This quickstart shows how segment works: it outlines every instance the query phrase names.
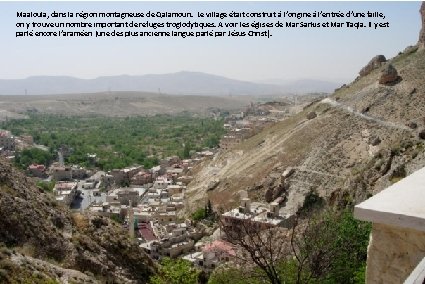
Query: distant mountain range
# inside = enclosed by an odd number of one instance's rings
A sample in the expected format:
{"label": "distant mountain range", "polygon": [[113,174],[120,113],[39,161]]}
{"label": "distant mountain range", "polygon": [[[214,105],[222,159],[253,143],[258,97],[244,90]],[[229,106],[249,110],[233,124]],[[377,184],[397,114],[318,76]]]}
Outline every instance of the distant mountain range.
{"label": "distant mountain range", "polygon": [[310,80],[309,82],[303,81],[282,84],[256,83],[231,79],[224,77],[198,72],[191,72],[184,71],[176,73],[143,75],[139,76],[120,75],[122,76],[106,76],[93,79],[81,79],[73,77],[63,76],[35,76],[24,79],[0,79],[0,95],[39,95],[62,94],[85,93],[116,91],[135,91],[152,92],[166,94],[189,95],[280,95],[292,93],[321,92],[328,92],[333,91],[338,84],[326,82]]}

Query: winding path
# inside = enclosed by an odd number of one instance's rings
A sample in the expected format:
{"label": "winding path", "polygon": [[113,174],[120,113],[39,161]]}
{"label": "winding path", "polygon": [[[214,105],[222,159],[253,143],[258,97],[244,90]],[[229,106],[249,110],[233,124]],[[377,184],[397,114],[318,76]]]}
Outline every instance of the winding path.
{"label": "winding path", "polygon": [[404,125],[395,123],[393,122],[383,120],[366,115],[360,112],[356,111],[351,107],[342,104],[334,100],[329,98],[325,98],[320,102],[323,103],[328,104],[334,107],[339,108],[350,113],[354,114],[354,115],[364,119],[367,120],[374,122],[382,126],[396,129],[403,130],[411,131],[413,130]]}

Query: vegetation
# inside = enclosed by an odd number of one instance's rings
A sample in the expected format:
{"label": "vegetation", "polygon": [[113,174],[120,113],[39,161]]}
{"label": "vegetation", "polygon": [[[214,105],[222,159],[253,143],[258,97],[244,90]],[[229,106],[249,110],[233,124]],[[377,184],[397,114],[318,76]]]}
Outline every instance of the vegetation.
{"label": "vegetation", "polygon": [[328,211],[323,213],[319,216],[309,220],[307,227],[302,234],[297,234],[297,237],[291,238],[291,246],[297,262],[297,279],[296,283],[309,283],[313,282],[326,283],[358,283],[360,273],[364,268],[367,257],[367,248],[371,227],[369,223],[359,221],[355,219],[350,211],[346,210],[342,212],[334,212]]}
{"label": "vegetation", "polygon": [[173,260],[169,258],[165,258],[161,261],[161,265],[158,274],[150,278],[150,283],[153,284],[197,284],[200,275],[200,271],[194,268],[190,262],[186,260],[180,259]]}
{"label": "vegetation", "polygon": [[48,273],[36,272],[27,264],[25,265],[19,265],[10,260],[12,253],[9,249],[4,246],[4,244],[0,243],[0,283],[12,283],[35,284],[57,284],[59,283],[52,275],[48,275]]}
{"label": "vegetation", "polygon": [[237,268],[220,269],[220,273],[213,273],[209,282],[214,284],[227,283],[238,283],[243,280],[247,283],[293,283],[297,284],[304,283],[364,283],[364,276],[370,230],[370,224],[353,219],[352,212],[347,210],[342,212],[326,211],[293,228],[292,232],[286,232],[275,228],[259,231],[257,227],[245,222],[238,223],[233,226],[223,226],[223,230],[226,234],[228,241],[242,249],[242,257],[238,258],[243,263]]}
{"label": "vegetation", "polygon": [[[44,145],[50,148],[48,152],[36,149],[25,150],[17,155],[16,162],[22,169],[33,163],[48,164],[56,154],[57,149],[66,148],[65,162],[85,166],[97,166],[104,170],[109,170],[115,168],[121,168],[135,164],[143,165],[147,168],[157,165],[160,158],[175,155],[185,158],[189,157],[191,151],[199,151],[207,147],[212,148],[218,145],[220,137],[224,134],[223,121],[210,118],[198,118],[185,114],[175,116],[165,115],[158,115],[151,117],[137,117],[115,118],[95,116],[87,117],[72,117],[42,114],[30,114],[30,118],[23,120],[9,120],[0,124],[1,128],[9,130],[15,135],[28,134],[33,136],[35,143]],[[97,157],[95,161],[89,158],[87,154],[96,154]]]}
{"label": "vegetation", "polygon": [[242,269],[239,269],[231,267],[220,267],[214,271],[211,275],[208,281],[208,284],[222,284],[226,283],[239,284],[257,284],[264,283],[264,282],[257,278],[253,277],[247,277],[246,273],[245,275]]}
{"label": "vegetation", "polygon": [[37,187],[41,189],[46,192],[53,192],[53,189],[55,185],[55,181],[53,180],[48,182],[46,181],[38,181],[37,183]]}
{"label": "vegetation", "polygon": [[53,159],[53,157],[52,153],[43,150],[38,148],[31,148],[29,149],[25,149],[21,152],[17,153],[15,156],[15,163],[19,168],[26,169],[29,165],[34,163],[37,164],[42,164],[46,166],[50,164]]}
{"label": "vegetation", "polygon": [[[287,230],[280,228],[273,228],[262,230],[250,222],[239,222],[229,226],[222,225],[222,229],[225,233],[228,241],[241,249],[236,260],[237,265],[228,264],[217,268],[210,276],[208,280],[208,284],[246,283],[251,284],[270,283],[274,284],[285,283],[295,284],[308,283],[364,283],[367,252],[367,248],[371,227],[369,223],[359,221],[353,218],[352,212],[347,209],[341,212],[331,211],[326,211],[319,213],[299,224],[295,224],[293,230]],[[167,258],[162,261],[159,275],[152,277],[150,282],[154,284],[167,283],[198,283],[200,274],[189,262],[180,259],[174,260]],[[208,205],[198,210],[200,215],[208,210]]]}
{"label": "vegetation", "polygon": [[207,219],[211,221],[214,221],[216,217],[216,213],[214,211],[212,207],[212,204],[210,200],[208,200],[208,201],[204,208],[201,207],[199,208],[194,212],[193,212],[191,216],[194,221],[199,221]]}
{"label": "vegetation", "polygon": [[194,221],[199,221],[205,219],[206,215],[206,211],[205,208],[201,207],[199,208],[194,212],[193,212],[191,216]]}

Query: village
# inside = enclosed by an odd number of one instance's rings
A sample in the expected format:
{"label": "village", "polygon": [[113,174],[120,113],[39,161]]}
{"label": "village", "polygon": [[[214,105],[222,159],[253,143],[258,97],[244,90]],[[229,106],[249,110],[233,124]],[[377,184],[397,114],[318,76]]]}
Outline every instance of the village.
{"label": "village", "polygon": [[[221,230],[223,226],[230,228],[238,222],[248,222],[260,228],[268,228],[278,226],[290,227],[292,221],[286,216],[281,216],[279,212],[283,199],[279,198],[268,203],[251,202],[246,192],[242,192],[240,206],[218,216],[208,204],[199,204],[201,211],[205,206],[205,212],[209,210],[210,220],[206,222],[185,217],[185,194],[187,186],[191,181],[193,168],[206,159],[213,159],[217,152],[230,149],[266,127],[290,115],[291,110],[284,104],[268,104],[252,103],[242,111],[230,114],[224,120],[225,134],[220,141],[218,148],[193,153],[189,160],[174,156],[161,159],[158,165],[146,170],[143,166],[134,166],[121,169],[114,169],[106,172],[95,169],[87,169],[77,165],[68,165],[63,162],[72,150],[63,145],[58,151],[58,161],[52,163],[49,167],[39,164],[30,164],[27,169],[28,175],[44,182],[54,182],[52,193],[57,201],[73,210],[82,212],[86,211],[110,218],[120,223],[148,254],[154,259],[159,260],[164,257],[182,258],[207,271],[211,271],[220,264],[232,260],[236,255],[236,248],[226,241]],[[31,136],[26,135],[15,137],[9,131],[3,130],[0,133],[0,147],[2,155],[12,159],[15,151],[31,147],[46,148],[42,145],[35,145]],[[87,159],[95,161],[97,158],[95,153],[87,153]],[[282,180],[291,173],[286,171],[282,176]]]}

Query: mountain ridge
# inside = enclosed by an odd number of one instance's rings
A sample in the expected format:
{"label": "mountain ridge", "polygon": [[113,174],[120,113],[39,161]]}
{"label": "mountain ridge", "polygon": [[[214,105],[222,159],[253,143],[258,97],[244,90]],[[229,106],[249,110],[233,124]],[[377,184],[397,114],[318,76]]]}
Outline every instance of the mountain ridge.
{"label": "mountain ridge", "polygon": [[280,86],[269,84],[264,84],[232,79],[221,76],[198,72],[181,71],[181,72],[162,74],[130,75],[106,76],[102,76],[92,79],[82,79],[70,76],[33,76],[23,79],[0,79],[0,95],[44,95],[55,94],[88,93],[110,91],[137,91],[185,95],[272,95],[285,93]]}

